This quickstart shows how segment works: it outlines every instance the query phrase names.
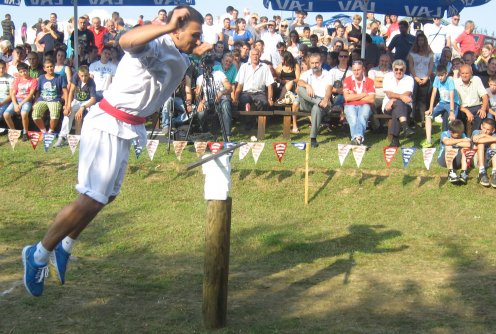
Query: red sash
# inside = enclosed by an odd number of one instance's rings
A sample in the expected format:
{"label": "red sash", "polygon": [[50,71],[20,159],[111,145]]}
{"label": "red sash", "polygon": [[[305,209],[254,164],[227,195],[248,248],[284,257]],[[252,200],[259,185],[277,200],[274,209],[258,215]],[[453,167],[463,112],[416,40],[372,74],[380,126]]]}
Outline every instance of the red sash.
{"label": "red sash", "polygon": [[137,125],[144,124],[146,120],[146,118],[129,114],[110,105],[109,102],[104,99],[102,99],[99,103],[99,107],[108,114],[123,122],[133,125]]}

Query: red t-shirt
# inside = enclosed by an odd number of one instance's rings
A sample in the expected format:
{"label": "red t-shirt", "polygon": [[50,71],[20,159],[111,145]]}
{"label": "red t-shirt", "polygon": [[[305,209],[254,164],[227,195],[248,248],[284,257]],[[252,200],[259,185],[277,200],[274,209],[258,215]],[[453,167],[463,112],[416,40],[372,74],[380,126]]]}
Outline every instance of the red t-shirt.
{"label": "red t-shirt", "polygon": [[23,99],[27,97],[32,89],[36,89],[37,87],[37,79],[31,78],[24,79],[20,77],[16,77],[13,82],[12,89],[15,93],[17,95],[15,95],[17,99]]}
{"label": "red t-shirt", "polygon": [[104,46],[104,35],[108,32],[107,28],[102,26],[100,29],[100,30],[97,34],[92,26],[88,29],[93,33],[95,42],[95,45],[98,49],[98,54],[100,55]]}
{"label": "red t-shirt", "polygon": [[[374,81],[366,76],[361,82],[356,81],[353,74],[350,76],[345,78],[343,82],[343,90],[348,90],[355,94],[366,93],[370,94],[371,93],[375,93]],[[368,104],[367,102],[359,100],[355,101],[345,102],[345,105],[361,105]]]}
{"label": "red t-shirt", "polygon": [[471,51],[476,52],[476,42],[474,37],[472,34],[468,34],[466,33],[468,32],[464,31],[456,38],[456,42],[460,44],[460,47],[462,55],[467,51]]}

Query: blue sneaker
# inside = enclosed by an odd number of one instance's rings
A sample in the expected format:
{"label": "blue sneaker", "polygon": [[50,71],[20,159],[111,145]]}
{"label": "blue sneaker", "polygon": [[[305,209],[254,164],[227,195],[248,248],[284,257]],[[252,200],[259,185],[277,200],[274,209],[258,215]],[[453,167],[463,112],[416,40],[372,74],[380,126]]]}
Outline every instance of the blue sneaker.
{"label": "blue sneaker", "polygon": [[65,275],[67,267],[68,262],[70,257],[70,253],[66,252],[63,247],[61,241],[53,251],[50,256],[50,261],[54,269],[61,284],[65,284]]}
{"label": "blue sneaker", "polygon": [[22,255],[24,270],[24,275],[23,279],[24,285],[27,291],[33,296],[37,297],[42,295],[44,286],[44,279],[48,276],[49,272],[47,264],[41,265],[36,264],[34,260],[34,254],[36,250],[36,245],[23,247]]}

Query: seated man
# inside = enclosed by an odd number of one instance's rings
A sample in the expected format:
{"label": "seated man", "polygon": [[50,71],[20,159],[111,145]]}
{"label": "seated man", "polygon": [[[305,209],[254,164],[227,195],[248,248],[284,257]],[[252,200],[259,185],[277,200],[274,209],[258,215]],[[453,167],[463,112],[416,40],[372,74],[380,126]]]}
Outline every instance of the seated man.
{"label": "seated man", "polygon": [[4,113],[10,104],[11,100],[10,90],[12,86],[14,79],[12,76],[7,73],[7,65],[4,60],[0,59],[0,120]]}
{"label": "seated man", "polygon": [[403,133],[406,138],[414,135],[414,131],[408,127],[407,119],[412,110],[412,96],[414,85],[414,81],[412,77],[405,75],[406,68],[406,64],[402,59],[397,59],[392,63],[393,72],[385,75],[383,82],[383,88],[385,95],[383,102],[383,107],[384,113],[392,115],[392,119],[388,128],[388,135],[390,135],[392,140],[389,146],[398,147],[400,146],[399,138],[400,130],[403,129]]}
{"label": "seated man", "polygon": [[46,111],[50,111],[50,121],[49,132],[53,133],[57,127],[62,107],[62,100],[68,101],[68,97],[67,82],[64,76],[54,73],[55,66],[53,60],[48,58],[43,62],[45,74],[41,75],[38,79],[36,98],[36,102],[33,108],[32,118],[37,127],[44,133],[47,132],[43,118]]}
{"label": "seated man", "polygon": [[480,129],[482,121],[486,116],[488,108],[488,94],[482,83],[481,79],[477,76],[473,76],[472,68],[468,65],[461,65],[460,72],[460,78],[455,79],[455,88],[460,96],[461,104],[460,109],[461,113],[457,117],[466,123],[467,134],[471,136],[472,129]]}
{"label": "seated man", "polygon": [[328,71],[322,69],[321,54],[311,54],[309,59],[310,63],[310,69],[302,73],[298,82],[298,86],[297,93],[299,97],[300,105],[300,111],[311,111],[311,130],[310,134],[311,144],[312,147],[318,147],[317,136],[320,125],[325,112],[329,110],[330,106],[330,100],[332,92],[332,84],[331,77]]}
{"label": "seated man", "polygon": [[23,128],[22,137],[22,141],[27,141],[28,137],[27,133],[29,125],[29,114],[32,109],[32,102],[37,86],[37,80],[29,76],[28,72],[29,66],[23,62],[16,66],[18,70],[18,77],[15,78],[10,91],[10,95],[12,101],[3,114],[5,121],[10,129],[16,129],[12,117],[20,114],[22,121]]}
{"label": "seated man", "polygon": [[[275,82],[270,69],[268,65],[260,63],[260,52],[257,48],[250,49],[250,62],[242,64],[240,67],[236,77],[236,81],[238,84],[234,96],[233,104],[238,106],[238,109],[243,108],[248,104],[250,105],[250,110],[257,111],[267,110],[269,106],[273,106],[273,88],[272,84]],[[250,128],[250,119],[245,125],[246,129]]]}
{"label": "seated man", "polygon": [[193,110],[193,95],[191,79],[193,66],[190,66],[186,72],[181,82],[171,97],[165,101],[162,111],[162,133],[168,137],[171,129],[175,129],[189,121],[191,113]]}
{"label": "seated man", "polygon": [[343,82],[343,90],[345,102],[344,108],[344,112],[350,128],[351,136],[351,145],[363,145],[368,120],[371,114],[371,105],[373,105],[375,100],[375,94],[374,81],[364,75],[365,68],[362,61],[354,61],[352,67],[352,71],[353,75],[345,78]]}
{"label": "seated man", "polygon": [[83,118],[90,107],[96,103],[96,85],[94,81],[90,76],[89,69],[85,64],[79,67],[78,73],[74,74],[71,82],[68,96],[68,100],[66,100],[64,111],[64,116],[58,140],[54,146],[59,147],[67,145],[67,137],[70,133],[74,119],[76,119],[76,134],[80,134],[82,125]]}
{"label": "seated man", "polygon": [[[223,71],[212,71],[212,77],[201,75],[197,78],[195,95],[199,97],[197,110],[201,113],[207,112],[216,113],[216,108],[220,108],[222,119],[221,129],[225,130],[225,135],[230,138],[231,134],[232,112],[231,97],[232,87]],[[217,94],[214,98],[213,94]],[[218,123],[214,121],[214,125]],[[211,65],[213,66],[213,61]]]}
{"label": "seated man", "polygon": [[[462,152],[461,148],[468,148],[471,146],[471,142],[470,138],[467,138],[464,132],[464,126],[462,121],[456,119],[448,124],[448,131],[442,132],[440,142],[440,150],[438,158],[438,163],[441,167],[448,168],[448,181],[451,183],[460,183],[466,184],[468,179],[466,157]],[[459,148],[457,154],[452,161],[447,163],[446,158],[446,149],[451,147],[455,148]],[[458,177],[456,173],[456,170],[462,168]]]}
{"label": "seated man", "polygon": [[[477,148],[477,157],[479,169],[478,181],[482,186],[487,187],[492,186],[490,187],[496,188],[496,155],[489,154],[488,149],[496,149],[495,122],[493,119],[487,118],[482,121],[480,130],[474,130],[472,134],[472,140]],[[486,168],[490,163],[492,167],[490,180],[487,175]]]}

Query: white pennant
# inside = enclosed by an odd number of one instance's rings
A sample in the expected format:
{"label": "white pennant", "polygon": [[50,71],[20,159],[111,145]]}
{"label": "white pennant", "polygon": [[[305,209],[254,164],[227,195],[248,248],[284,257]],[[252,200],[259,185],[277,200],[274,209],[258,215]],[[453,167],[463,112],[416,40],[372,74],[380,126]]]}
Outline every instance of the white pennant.
{"label": "white pennant", "polygon": [[194,142],[194,145],[196,153],[198,157],[202,157],[204,154],[206,150],[207,146],[207,142]]}
{"label": "white pennant", "polygon": [[260,156],[264,148],[265,144],[266,143],[252,143],[252,155],[256,165]]}
{"label": "white pennant", "polygon": [[249,152],[252,147],[252,143],[247,143],[247,144],[240,147],[239,150],[239,160],[243,160]]}
{"label": "white pennant", "polygon": [[69,147],[70,148],[73,155],[74,155],[78,144],[80,140],[80,135],[68,135],[67,138],[68,143]]}
{"label": "white pennant", "polygon": [[6,131],[8,129],[4,128],[0,128],[0,133],[2,133]]}
{"label": "white pennant", "polygon": [[9,129],[8,132],[8,138],[12,147],[13,151],[14,150],[22,131],[21,130]]}
{"label": "white pennant", "polygon": [[362,160],[367,148],[365,147],[367,146],[359,145],[352,145],[352,152],[356,163],[358,168],[360,168],[360,163],[361,165]]}
{"label": "white pennant", "polygon": [[427,170],[429,170],[436,148],[424,148],[422,149],[423,155],[424,164]]}
{"label": "white pennant", "polygon": [[147,143],[146,148],[151,161],[152,161],[157,150],[159,144],[159,140],[148,140]]}
{"label": "white pennant", "polygon": [[181,160],[181,156],[183,151],[187,144],[187,141],[173,141],[173,144],[175,151],[176,156],[178,160]]}
{"label": "white pennant", "polygon": [[340,166],[343,166],[343,164],[351,148],[351,145],[345,144],[338,144],[338,156],[340,164]]}

